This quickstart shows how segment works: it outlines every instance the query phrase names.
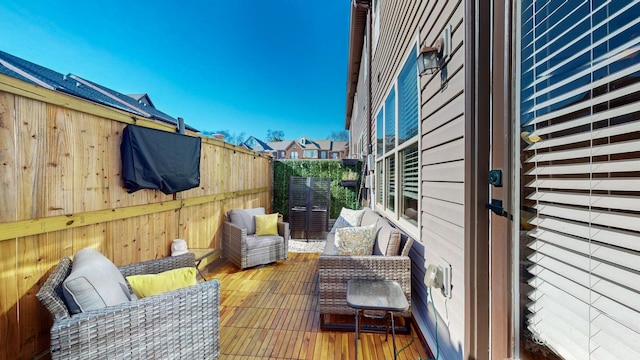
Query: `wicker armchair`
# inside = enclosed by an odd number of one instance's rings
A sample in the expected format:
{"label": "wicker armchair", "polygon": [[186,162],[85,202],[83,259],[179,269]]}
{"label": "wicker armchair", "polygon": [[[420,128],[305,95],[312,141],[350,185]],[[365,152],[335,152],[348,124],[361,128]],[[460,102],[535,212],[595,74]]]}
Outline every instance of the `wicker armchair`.
{"label": "wicker armchair", "polygon": [[[54,321],[50,332],[51,336],[50,351],[52,359],[113,359],[117,358],[136,359],[217,359],[219,355],[219,325],[220,283],[216,280],[158,295],[71,316],[63,300],[62,283],[72,269],[72,259],[62,258],[36,296],[52,315]],[[124,276],[139,274],[153,274],[177,268],[194,266],[194,255],[190,253],[184,255],[159,259],[123,266],[118,268]]]}
{"label": "wicker armchair", "polygon": [[267,245],[259,245],[261,238],[266,238],[270,236],[263,236],[247,235],[247,229],[241,228],[229,221],[225,221],[223,225],[223,256],[241,269],[272,263],[276,261],[288,258],[288,242],[290,238],[289,224],[285,222],[278,222],[277,226],[279,235],[284,241],[276,241],[267,243]]}

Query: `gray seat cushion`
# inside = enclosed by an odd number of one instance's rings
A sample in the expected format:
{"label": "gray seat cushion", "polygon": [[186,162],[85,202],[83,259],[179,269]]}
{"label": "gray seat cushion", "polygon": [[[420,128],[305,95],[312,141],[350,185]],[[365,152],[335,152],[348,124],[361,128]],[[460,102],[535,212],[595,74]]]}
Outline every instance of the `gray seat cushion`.
{"label": "gray seat cushion", "polygon": [[63,292],[67,306],[71,314],[95,310],[130,301],[130,297],[127,283],[123,276],[118,269],[110,260],[100,253],[90,248],[85,248],[74,255],[71,273],[63,282]]}
{"label": "gray seat cushion", "polygon": [[252,250],[261,248],[265,247],[269,247],[284,243],[284,239],[282,236],[268,235],[262,236],[247,236],[246,241],[248,250]]}
{"label": "gray seat cushion", "polygon": [[259,207],[260,208],[242,209],[233,209],[229,211],[229,219],[233,224],[242,229],[247,229],[247,235],[251,235],[255,234],[256,228],[254,215],[265,215],[265,208]]}

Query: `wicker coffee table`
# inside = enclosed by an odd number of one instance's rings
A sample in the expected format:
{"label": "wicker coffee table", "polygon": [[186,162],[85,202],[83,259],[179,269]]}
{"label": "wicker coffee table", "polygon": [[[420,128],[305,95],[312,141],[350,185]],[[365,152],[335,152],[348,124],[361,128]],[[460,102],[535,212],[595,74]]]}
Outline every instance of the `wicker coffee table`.
{"label": "wicker coffee table", "polygon": [[[355,337],[355,356],[357,360],[358,356],[358,341],[360,330],[360,318],[364,311],[385,311],[385,316],[381,316],[363,315],[367,317],[380,318],[388,316],[391,325],[394,359],[396,359],[395,328],[393,312],[399,312],[407,310],[409,306],[401,287],[398,282],[390,280],[349,280],[347,287],[347,304],[356,310],[355,317],[356,324]],[[388,336],[388,324],[387,326],[387,338]]]}

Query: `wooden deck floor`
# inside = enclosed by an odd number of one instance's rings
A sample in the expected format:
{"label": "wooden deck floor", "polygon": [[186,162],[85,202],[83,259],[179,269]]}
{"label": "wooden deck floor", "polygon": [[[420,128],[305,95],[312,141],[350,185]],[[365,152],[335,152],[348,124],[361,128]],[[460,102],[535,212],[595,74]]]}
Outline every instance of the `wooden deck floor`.
{"label": "wooden deck floor", "polygon": [[[264,267],[240,271],[233,265],[226,262],[210,270],[206,278],[217,278],[221,283],[222,292],[221,303],[221,359],[355,359],[354,333],[321,331],[318,310],[317,270],[318,254],[302,253],[290,253],[289,259]],[[363,333],[359,342],[359,359],[393,359],[391,336],[386,342],[384,334]],[[396,335],[396,343],[398,350],[402,349],[397,359],[427,359],[425,350],[417,338],[413,339],[411,335]]]}

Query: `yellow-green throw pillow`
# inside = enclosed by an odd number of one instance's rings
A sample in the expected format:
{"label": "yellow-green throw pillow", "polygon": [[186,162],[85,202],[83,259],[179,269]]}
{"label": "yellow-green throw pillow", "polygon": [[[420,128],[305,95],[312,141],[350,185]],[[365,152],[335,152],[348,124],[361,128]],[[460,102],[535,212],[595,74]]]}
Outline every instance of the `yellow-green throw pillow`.
{"label": "yellow-green throw pillow", "polygon": [[190,286],[197,285],[196,275],[196,271],[195,267],[186,267],[167,271],[157,274],[148,274],[127,276],[126,279],[129,283],[135,294],[138,298],[142,298],[168,292]]}
{"label": "yellow-green throw pillow", "polygon": [[278,235],[277,223],[278,221],[278,213],[273,214],[263,215],[255,215],[256,230],[255,234],[258,236],[267,235]]}

